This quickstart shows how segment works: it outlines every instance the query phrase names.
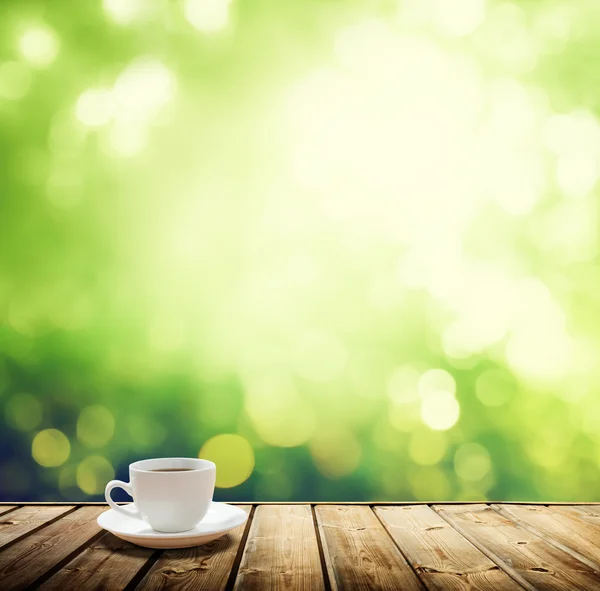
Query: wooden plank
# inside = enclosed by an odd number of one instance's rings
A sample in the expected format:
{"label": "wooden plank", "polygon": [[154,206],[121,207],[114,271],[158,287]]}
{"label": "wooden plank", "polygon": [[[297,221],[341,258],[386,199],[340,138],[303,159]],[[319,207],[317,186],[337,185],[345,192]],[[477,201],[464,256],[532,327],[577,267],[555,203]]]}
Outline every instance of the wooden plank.
{"label": "wooden plank", "polygon": [[106,589],[124,589],[146,563],[155,551],[137,546],[119,539],[112,534],[107,533],[70,561],[38,588],[45,591],[71,589],[101,590]]}
{"label": "wooden plank", "polygon": [[[165,550],[151,569],[136,588],[136,591],[182,590],[187,589],[214,591],[225,589],[246,528],[249,524],[245,523],[218,540],[198,547],[174,550]],[[240,506],[247,514],[251,512],[252,506]]]}
{"label": "wooden plank", "polygon": [[17,505],[3,505],[1,506],[0,507],[0,515],[4,515],[4,514],[13,510],[17,508],[19,506]]}
{"label": "wooden plank", "polygon": [[[394,502],[390,501],[353,501],[349,502],[331,501],[312,501],[308,503],[307,501],[260,501],[242,500],[238,502],[239,504],[256,506],[263,505],[304,505],[308,504],[331,505],[354,505],[377,506],[401,506],[430,505],[440,502],[435,500]],[[572,501],[566,502],[533,501],[521,500],[519,501],[497,501],[503,504],[569,506],[595,506],[600,508],[600,502],[591,502],[587,501],[577,502]],[[37,501],[33,502],[23,502],[19,501],[18,504],[22,506],[31,505],[65,505],[88,506],[100,506],[109,507],[104,501],[93,502],[89,501],[80,502],[64,501],[41,502]],[[471,500],[469,501],[444,501],[444,505],[467,505],[487,503],[491,501],[483,500],[477,501]],[[9,502],[0,502],[0,506],[7,505],[16,505],[16,501]],[[128,502],[118,504],[130,504]]]}
{"label": "wooden plank", "polygon": [[318,505],[315,509],[326,564],[332,589],[368,589],[417,591],[423,590],[418,578],[370,508],[358,506],[324,506]]}
{"label": "wooden plank", "polygon": [[492,507],[519,525],[543,537],[550,543],[572,555],[600,573],[600,528],[589,526],[583,521],[574,517],[555,512],[546,507],[532,507],[515,505],[511,506],[497,505],[493,504]]}
{"label": "wooden plank", "polygon": [[252,590],[318,591],[326,589],[322,570],[316,533],[311,509],[309,505],[265,505],[257,507],[254,513],[234,589],[247,591]]}
{"label": "wooden plank", "polygon": [[97,516],[104,511],[106,507],[82,507],[56,521],[18,541],[0,552],[0,580],[2,584],[2,591],[9,591],[22,589],[31,585],[62,561],[72,559],[82,546],[87,543],[101,532],[96,522]]}
{"label": "wooden plank", "polygon": [[405,507],[376,507],[375,512],[413,567],[427,588],[434,590],[513,591],[524,589],[431,509],[427,505]]}
{"label": "wooden plank", "polygon": [[588,566],[567,553],[557,548],[538,536],[527,530],[520,528],[512,521],[485,505],[478,504],[462,506],[436,505],[434,509],[497,564],[528,589],[537,589],[541,591],[589,591],[600,587],[600,575]]}
{"label": "wooden plank", "polygon": [[74,506],[47,506],[43,507],[35,506],[26,506],[10,513],[4,517],[0,517],[0,548],[21,537],[40,528],[45,524],[65,514],[74,509]]}
{"label": "wooden plank", "polygon": [[576,506],[558,506],[552,505],[550,509],[554,512],[559,512],[565,515],[568,515],[585,523],[586,525],[600,530],[600,506],[593,505]]}

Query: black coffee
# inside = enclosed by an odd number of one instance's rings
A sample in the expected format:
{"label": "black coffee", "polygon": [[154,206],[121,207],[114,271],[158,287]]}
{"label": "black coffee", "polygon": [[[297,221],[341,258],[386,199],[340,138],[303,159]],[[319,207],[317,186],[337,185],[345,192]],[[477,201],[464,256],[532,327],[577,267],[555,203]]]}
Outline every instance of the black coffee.
{"label": "black coffee", "polygon": [[168,468],[166,469],[158,469],[152,470],[150,471],[157,472],[176,472],[191,471],[194,469],[184,468]]}

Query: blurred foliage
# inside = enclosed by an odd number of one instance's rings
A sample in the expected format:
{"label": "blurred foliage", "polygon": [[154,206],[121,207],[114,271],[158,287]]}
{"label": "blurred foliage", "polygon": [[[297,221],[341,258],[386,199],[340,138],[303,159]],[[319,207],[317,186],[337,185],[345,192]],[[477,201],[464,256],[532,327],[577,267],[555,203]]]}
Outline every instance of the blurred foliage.
{"label": "blurred foliage", "polygon": [[397,1],[215,0],[2,0],[0,10],[0,500],[100,499],[107,479],[127,476],[127,463],[144,457],[201,455],[217,460],[219,500],[600,500],[600,355],[598,235],[600,3],[595,0],[401,0]]}

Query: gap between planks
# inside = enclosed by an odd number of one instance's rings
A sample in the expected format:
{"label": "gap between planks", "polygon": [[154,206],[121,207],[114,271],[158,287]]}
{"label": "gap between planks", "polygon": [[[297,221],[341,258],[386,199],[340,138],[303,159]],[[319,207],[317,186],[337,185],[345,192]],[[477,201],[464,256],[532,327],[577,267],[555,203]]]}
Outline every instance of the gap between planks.
{"label": "gap between planks", "polygon": [[225,591],[229,591],[233,589],[235,584],[243,556],[249,534],[256,510],[256,505],[253,505],[248,516],[243,534],[239,544],[233,564],[227,581],[225,587]]}
{"label": "gap between planks", "polygon": [[522,585],[528,589],[571,590],[589,591],[600,588],[600,577],[598,571],[556,545],[548,542],[548,534],[542,535],[520,525],[520,520],[507,516],[485,504],[473,504],[465,508],[439,505],[433,508],[440,516]]}
{"label": "gap between planks", "polygon": [[485,545],[478,541],[476,537],[472,535],[458,524],[446,517],[443,513],[438,510],[437,506],[431,506],[431,509],[435,511],[441,518],[485,555],[501,569],[520,585],[528,591],[536,591],[538,590],[525,579],[513,568],[498,556]]}
{"label": "gap between planks", "polygon": [[379,513],[371,507],[372,512],[389,538],[392,545],[396,547],[407,563],[412,570],[419,581],[424,591],[427,591],[427,588],[419,573],[415,568],[413,562],[410,558],[397,542],[382,519]]}
{"label": "gap between planks", "polygon": [[[39,522],[37,525],[32,525],[30,529],[25,528],[23,532],[15,537],[11,538],[4,542],[0,542],[0,551],[3,551],[18,543],[25,538],[30,536],[51,525],[63,518],[73,513],[79,509],[79,506],[71,506],[60,513],[44,521]],[[6,519],[10,520],[14,519],[14,513],[23,509],[27,509],[28,505],[17,507],[0,515],[0,522]]]}
{"label": "gap between planks", "polygon": [[[252,507],[226,584],[225,589],[232,589],[235,583],[243,556],[256,509],[260,505],[305,505],[310,507],[316,537],[319,550],[319,554],[326,590],[332,589],[325,561],[322,536],[323,534],[317,524],[315,508],[320,505],[363,506],[367,505],[371,507],[386,506],[428,506],[454,529],[487,556],[525,589],[534,590],[533,585],[525,580],[502,559],[482,544],[478,543],[477,539],[454,522],[447,519],[436,509],[445,505],[472,505],[472,502],[439,503],[435,508],[428,503],[298,503],[247,503]],[[516,516],[509,512],[503,513],[502,506],[488,503],[481,503],[513,522],[516,526],[527,530],[565,552],[569,552],[575,558],[583,562],[581,556],[575,551],[551,539],[532,526],[526,524]],[[106,533],[101,531],[82,544],[33,582],[35,587],[47,580]],[[125,588],[130,591],[136,588],[162,554],[160,550],[154,552]],[[11,542],[10,545],[53,524],[57,521],[81,508],[84,504],[64,503],[72,508]],[[394,539],[376,511],[371,510],[392,544],[400,553],[415,573],[412,563]],[[600,503],[522,503],[522,505],[537,506],[582,507],[587,506],[596,508]],[[2,508],[7,505],[3,502],[0,506],[0,514],[2,518],[23,507],[34,505],[64,505],[61,503],[21,503],[17,506],[12,505],[3,513]],[[419,583],[424,584],[420,576],[416,572]],[[514,502],[501,505],[519,505]],[[105,503],[94,503],[94,505],[105,505]]]}
{"label": "gap between planks", "polygon": [[[502,505],[495,504],[491,504],[492,509],[501,515],[515,523],[517,526],[527,530],[536,535],[560,550],[569,554],[576,559],[590,567],[593,570],[600,573],[600,568],[599,563],[579,552],[576,548],[577,544],[569,545],[560,541],[557,537],[566,534],[571,537],[578,532],[572,531],[569,535],[569,532],[564,532],[565,528],[561,522],[556,523],[556,520],[549,507],[543,514],[543,518],[549,520],[549,525],[554,525],[559,530],[554,532],[543,532],[539,527],[528,521],[526,517],[521,517],[517,511],[519,507],[512,508],[503,508]],[[583,540],[584,544],[587,541]]]}
{"label": "gap between planks", "polygon": [[311,507],[311,512],[313,520],[313,525],[316,535],[320,561],[323,574],[324,581],[325,591],[332,591],[331,582],[326,562],[326,559],[323,546],[323,541],[321,537],[321,533],[319,530],[316,512],[314,503]]}

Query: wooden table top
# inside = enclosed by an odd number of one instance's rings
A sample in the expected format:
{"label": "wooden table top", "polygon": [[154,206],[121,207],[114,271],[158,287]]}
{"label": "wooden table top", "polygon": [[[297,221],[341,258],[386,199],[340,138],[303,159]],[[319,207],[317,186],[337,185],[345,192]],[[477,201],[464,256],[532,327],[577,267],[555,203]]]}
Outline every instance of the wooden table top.
{"label": "wooden table top", "polygon": [[249,515],[248,522],[217,541],[185,550],[150,550],[129,544],[98,528],[96,517],[108,508],[104,505],[48,504],[0,505],[0,589],[88,589],[184,590],[269,589],[318,591],[327,589],[452,590],[600,590],[600,504],[451,504],[240,504]]}

